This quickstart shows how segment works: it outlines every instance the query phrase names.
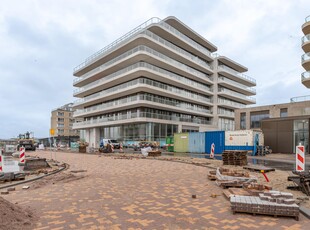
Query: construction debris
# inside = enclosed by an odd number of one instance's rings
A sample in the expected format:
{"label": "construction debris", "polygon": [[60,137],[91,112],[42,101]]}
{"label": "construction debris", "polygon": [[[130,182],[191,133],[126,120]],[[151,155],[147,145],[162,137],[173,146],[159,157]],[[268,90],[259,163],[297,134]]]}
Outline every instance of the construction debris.
{"label": "construction debris", "polygon": [[246,165],[248,166],[244,166],[243,169],[247,169],[251,171],[256,171],[261,172],[263,170],[266,174],[266,172],[275,171],[275,168],[271,168],[261,165]]}
{"label": "construction debris", "polygon": [[299,206],[295,202],[291,193],[282,193],[278,191],[270,191],[268,192],[260,193],[259,196],[243,196],[235,195],[230,197],[230,201],[232,210],[234,215],[237,211],[238,212],[250,213],[254,215],[257,214],[272,215],[276,217],[279,216],[288,216],[295,217],[296,220],[299,220]]}
{"label": "construction debris", "polygon": [[295,183],[297,185],[295,186],[290,186],[286,188],[290,189],[297,189],[301,191],[308,196],[310,196],[310,175],[309,171],[307,172],[301,172],[293,171],[293,173],[297,176],[290,176],[288,177],[288,181],[291,181]]}
{"label": "construction debris", "polygon": [[30,186],[24,186],[21,188],[25,190],[30,188]]}
{"label": "construction debris", "polygon": [[222,168],[217,168],[216,173],[216,184],[222,188],[237,187],[241,188],[244,184],[248,184],[252,182],[257,182],[257,178],[255,177],[251,177],[249,173],[241,170],[232,170],[224,168],[220,167]]}
{"label": "construction debris", "polygon": [[224,151],[222,154],[223,165],[235,165],[242,166],[247,165],[247,151]]}

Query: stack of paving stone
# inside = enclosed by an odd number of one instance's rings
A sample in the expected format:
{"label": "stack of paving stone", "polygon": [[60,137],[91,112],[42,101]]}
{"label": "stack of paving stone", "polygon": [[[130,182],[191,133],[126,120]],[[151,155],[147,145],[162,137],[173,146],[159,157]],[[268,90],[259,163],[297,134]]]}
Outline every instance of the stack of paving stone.
{"label": "stack of paving stone", "polygon": [[299,218],[299,206],[295,202],[291,193],[284,193],[277,191],[270,191],[259,194],[259,196],[240,196],[238,195],[230,197],[230,201],[232,210],[234,214],[237,212],[242,212],[255,214],[259,214],[272,215],[276,217],[279,216],[287,216],[294,217],[297,221]]}
{"label": "stack of paving stone", "polygon": [[247,165],[247,151],[224,151],[222,154],[223,165],[235,165],[242,166]]}

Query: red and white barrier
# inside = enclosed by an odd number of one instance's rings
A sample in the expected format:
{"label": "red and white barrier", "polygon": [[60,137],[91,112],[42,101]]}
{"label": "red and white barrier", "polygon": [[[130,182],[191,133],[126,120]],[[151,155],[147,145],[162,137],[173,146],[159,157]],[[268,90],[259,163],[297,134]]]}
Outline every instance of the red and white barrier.
{"label": "red and white barrier", "polygon": [[305,171],[305,161],[304,146],[300,145],[298,146],[296,146],[296,171]]}
{"label": "red and white barrier", "polygon": [[22,147],[20,149],[20,156],[19,157],[20,163],[23,163],[24,165],[25,161],[25,149],[26,148]]}
{"label": "red and white barrier", "polygon": [[113,154],[114,150],[114,146],[115,145],[111,144],[111,151]]}
{"label": "red and white barrier", "polygon": [[123,149],[122,143],[121,145],[120,143],[120,148],[119,152],[122,153],[124,152]]}
{"label": "red and white barrier", "polygon": [[213,142],[211,145],[210,158],[214,158],[214,155],[215,145]]}
{"label": "red and white barrier", "polygon": [[0,172],[4,171],[3,170],[3,169],[2,166],[3,168],[2,159],[2,151],[0,148]]}

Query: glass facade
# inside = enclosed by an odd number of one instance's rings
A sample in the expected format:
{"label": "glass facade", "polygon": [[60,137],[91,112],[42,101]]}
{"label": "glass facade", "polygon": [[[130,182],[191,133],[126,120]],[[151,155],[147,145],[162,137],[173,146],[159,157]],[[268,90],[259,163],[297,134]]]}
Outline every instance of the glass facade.
{"label": "glass facade", "polygon": [[265,119],[270,117],[269,112],[269,110],[265,111],[253,112],[250,113],[250,126],[251,130],[253,128],[261,128],[261,120]]}
{"label": "glass facade", "polygon": [[296,150],[296,146],[300,144],[304,146],[305,148],[305,153],[309,153],[309,120],[294,120],[294,144],[295,148],[294,149],[294,153]]}
{"label": "glass facade", "polygon": [[167,136],[171,136],[178,131],[178,126],[170,124],[164,124],[148,122],[148,123],[124,124],[125,125],[106,127],[100,127],[100,139],[105,138],[117,139],[117,140],[121,141],[125,144],[132,144],[139,141],[156,141],[162,144],[161,145],[165,144],[165,139]]}
{"label": "glass facade", "polygon": [[245,130],[246,128],[246,113],[244,112],[240,114],[240,129]]}

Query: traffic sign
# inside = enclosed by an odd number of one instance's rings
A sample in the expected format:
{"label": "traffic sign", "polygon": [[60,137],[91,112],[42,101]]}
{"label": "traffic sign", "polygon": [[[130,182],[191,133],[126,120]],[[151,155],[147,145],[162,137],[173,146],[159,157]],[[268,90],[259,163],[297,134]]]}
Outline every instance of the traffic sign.
{"label": "traffic sign", "polygon": [[55,130],[54,129],[50,129],[50,135],[53,136],[55,132]]}

